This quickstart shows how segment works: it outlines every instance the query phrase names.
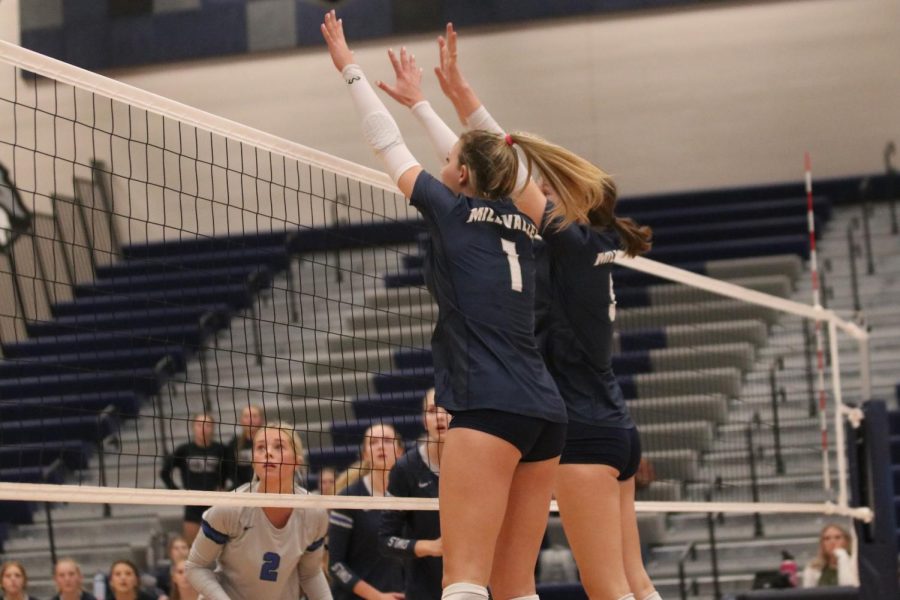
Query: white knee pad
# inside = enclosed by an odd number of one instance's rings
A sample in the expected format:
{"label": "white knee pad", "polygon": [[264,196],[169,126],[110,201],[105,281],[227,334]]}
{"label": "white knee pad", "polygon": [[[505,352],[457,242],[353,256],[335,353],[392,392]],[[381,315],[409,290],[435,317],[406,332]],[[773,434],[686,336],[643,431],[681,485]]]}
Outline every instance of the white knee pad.
{"label": "white knee pad", "polygon": [[654,590],[654,591],[643,599],[644,600],[663,600],[658,592]]}
{"label": "white knee pad", "polygon": [[635,597],[633,593],[630,593],[618,599],[619,600],[635,600]]}
{"label": "white knee pad", "polygon": [[484,600],[490,597],[486,587],[474,584],[461,582],[452,584],[444,588],[441,596],[442,600]]}

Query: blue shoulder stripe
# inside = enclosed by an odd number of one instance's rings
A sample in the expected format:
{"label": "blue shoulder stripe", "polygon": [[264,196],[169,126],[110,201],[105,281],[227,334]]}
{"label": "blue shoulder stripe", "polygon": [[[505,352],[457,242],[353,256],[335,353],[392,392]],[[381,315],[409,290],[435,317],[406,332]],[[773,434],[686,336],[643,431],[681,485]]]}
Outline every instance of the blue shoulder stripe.
{"label": "blue shoulder stripe", "polygon": [[215,543],[222,545],[228,541],[228,536],[216,530],[204,519],[201,522],[201,529],[206,537]]}
{"label": "blue shoulder stripe", "polygon": [[306,548],[306,552],[311,552],[315,551],[324,545],[325,541],[324,537],[315,541]]}

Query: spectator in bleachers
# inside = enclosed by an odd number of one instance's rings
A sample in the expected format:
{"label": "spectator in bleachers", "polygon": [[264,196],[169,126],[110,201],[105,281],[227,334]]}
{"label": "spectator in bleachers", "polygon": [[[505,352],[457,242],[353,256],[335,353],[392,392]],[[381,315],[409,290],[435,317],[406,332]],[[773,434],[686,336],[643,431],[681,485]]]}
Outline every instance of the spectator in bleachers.
{"label": "spectator in bleachers", "polygon": [[855,564],[850,555],[851,537],[847,530],[835,524],[828,524],[821,531],[817,555],[808,563],[803,573],[803,588],[809,588],[835,586],[859,586]]}
{"label": "spectator in bleachers", "polygon": [[[211,416],[203,413],[191,416],[193,439],[177,447],[172,454],[166,456],[160,474],[162,480],[169,489],[179,489],[172,477],[173,470],[179,470],[183,489],[192,490],[213,491],[225,489],[227,475],[226,460],[227,448],[214,440],[214,431],[215,423]],[[199,530],[203,513],[209,506],[185,506],[182,535],[188,543],[192,543]]]}
{"label": "spectator in bleachers", "polygon": [[171,594],[170,583],[171,585],[171,566],[180,560],[186,560],[190,550],[190,546],[183,536],[178,535],[170,538],[167,548],[167,555],[168,561],[157,569],[155,574],[156,580],[156,586],[166,594]]}
{"label": "spectator in bleachers", "polygon": [[[405,560],[405,594],[412,600],[440,600],[442,591],[443,550],[441,540],[439,513],[432,511],[407,511],[392,510],[383,512],[380,533],[381,551]],[[390,496],[403,497],[438,498],[440,463],[444,442],[444,437],[448,430],[451,417],[445,409],[435,404],[434,388],[426,392],[423,401],[423,418],[426,434],[416,448],[404,454],[391,469],[387,491]]]}
{"label": "spectator in bleachers", "polygon": [[169,600],[198,600],[199,594],[191,585],[186,578],[186,557],[172,562],[170,573],[171,583],[171,590],[169,594]]}
{"label": "spectator in bleachers", "polygon": [[[400,561],[382,555],[379,549],[378,536],[383,511],[335,509],[330,514],[328,534],[330,570],[333,581],[333,593],[335,600],[348,600],[361,597],[370,600],[402,600],[404,584],[403,567]],[[344,474],[339,480],[356,479],[341,491],[340,495],[382,497],[386,495],[389,473],[404,449],[392,425],[371,425],[365,432],[361,449],[361,459],[354,473]]]}
{"label": "spectator in bleachers", "polygon": [[4,600],[38,600],[27,593],[27,588],[28,578],[27,573],[22,563],[12,560],[3,563],[0,569],[0,587],[2,587],[3,597]]}
{"label": "spectator in bleachers", "polygon": [[51,600],[96,600],[93,595],[83,590],[83,576],[79,565],[74,559],[68,558],[62,558],[57,561],[54,567],[53,577],[58,593]]}
{"label": "spectator in bleachers", "polygon": [[336,473],[334,469],[330,467],[323,467],[319,473],[318,482],[318,488],[317,493],[324,495],[334,495],[336,492]]}
{"label": "spectator in bleachers", "polygon": [[157,596],[140,589],[140,575],[137,567],[130,561],[121,559],[116,561],[111,565],[108,577],[108,586],[110,594],[107,596],[108,600],[157,600]]}
{"label": "spectator in bleachers", "polygon": [[257,405],[249,405],[243,408],[240,419],[241,430],[232,438],[227,447],[228,452],[230,488],[235,488],[250,482],[253,476],[252,460],[253,452],[253,438],[258,428],[266,423],[262,408]]}

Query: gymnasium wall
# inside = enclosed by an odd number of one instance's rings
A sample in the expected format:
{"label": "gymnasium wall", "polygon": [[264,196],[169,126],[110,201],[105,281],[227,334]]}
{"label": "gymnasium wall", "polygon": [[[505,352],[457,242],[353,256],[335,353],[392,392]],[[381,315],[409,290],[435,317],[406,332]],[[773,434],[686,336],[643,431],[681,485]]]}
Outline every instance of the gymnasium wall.
{"label": "gymnasium wall", "polygon": [[[803,151],[812,152],[815,178],[840,177],[881,171],[883,144],[900,136],[900,3],[889,1],[805,0],[694,7],[572,19],[548,25],[517,25],[507,28],[462,28],[462,61],[470,80],[498,120],[508,128],[536,131],[594,160],[616,176],[623,196],[792,181],[801,183]],[[362,142],[353,109],[325,52],[320,48],[306,49],[107,71],[111,77],[321,150],[377,168],[378,163]],[[391,76],[383,49],[406,43],[426,68],[434,62],[434,33],[352,44],[371,81]],[[429,169],[437,168],[438,160],[406,111],[392,106],[411,149]],[[0,27],[5,40],[15,36],[16,1],[0,0]],[[194,214],[190,207],[173,202],[150,205],[147,220],[174,223],[165,213],[177,209]],[[441,114],[451,123],[455,117],[426,69],[426,91]],[[195,226],[204,232],[224,230],[204,219]],[[159,237],[160,228],[148,228],[142,236]]]}

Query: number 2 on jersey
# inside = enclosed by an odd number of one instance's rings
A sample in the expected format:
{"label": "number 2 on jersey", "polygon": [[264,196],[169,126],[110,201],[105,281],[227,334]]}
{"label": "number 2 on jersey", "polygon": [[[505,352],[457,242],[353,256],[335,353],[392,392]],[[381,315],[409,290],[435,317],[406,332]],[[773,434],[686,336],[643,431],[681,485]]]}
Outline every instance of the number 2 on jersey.
{"label": "number 2 on jersey", "polygon": [[521,292],[523,288],[521,266],[518,259],[518,255],[516,249],[516,245],[514,241],[501,238],[501,245],[502,249],[507,256],[510,271],[511,285],[511,289],[517,292]]}
{"label": "number 2 on jersey", "polygon": [[267,552],[263,554],[263,562],[260,574],[260,580],[276,582],[278,575],[277,570],[280,564],[280,555],[274,552]]}

